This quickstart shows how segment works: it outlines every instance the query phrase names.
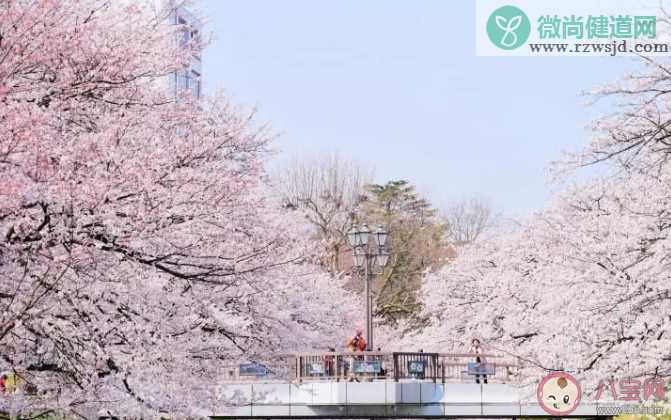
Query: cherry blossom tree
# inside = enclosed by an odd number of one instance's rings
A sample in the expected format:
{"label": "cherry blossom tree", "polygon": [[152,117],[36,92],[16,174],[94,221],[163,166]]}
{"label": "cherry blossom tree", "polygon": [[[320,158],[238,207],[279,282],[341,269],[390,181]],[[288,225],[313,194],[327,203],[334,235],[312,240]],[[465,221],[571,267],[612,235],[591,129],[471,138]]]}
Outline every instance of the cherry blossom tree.
{"label": "cherry blossom tree", "polygon": [[[669,124],[671,120],[670,77],[668,62],[645,61],[641,71],[624,79],[621,83],[601,89],[596,94],[609,96],[618,106],[612,114],[595,121],[590,142],[578,153],[569,156],[555,167],[568,183],[565,192],[557,196],[548,207],[521,224],[489,233],[464,249],[456,261],[438,274],[427,276],[424,287],[425,303],[434,320],[422,339],[447,349],[463,347],[472,336],[479,336],[489,347],[521,357],[531,369],[528,373],[535,380],[543,371],[558,369],[571,371],[582,380],[588,393],[598,381],[612,377],[660,376],[667,379],[671,374],[671,287],[669,270],[671,183]],[[573,182],[568,176],[581,166],[603,164],[604,170],[588,182]]]}
{"label": "cherry blossom tree", "polygon": [[263,155],[271,135],[220,94],[197,101],[186,93],[176,98],[165,80],[188,63],[194,50],[203,47],[195,42],[181,46],[175,41],[181,28],[166,24],[169,8],[155,8],[151,2],[63,1],[0,2],[0,242],[0,370],[13,370],[25,383],[21,393],[2,400],[0,411],[31,415],[42,410],[65,410],[87,417],[135,413],[151,416],[159,413],[209,415],[226,403],[216,389],[225,366],[243,359],[272,363],[280,353],[341,341],[356,299],[341,290],[340,283],[313,266],[303,220],[283,207],[264,182]]}

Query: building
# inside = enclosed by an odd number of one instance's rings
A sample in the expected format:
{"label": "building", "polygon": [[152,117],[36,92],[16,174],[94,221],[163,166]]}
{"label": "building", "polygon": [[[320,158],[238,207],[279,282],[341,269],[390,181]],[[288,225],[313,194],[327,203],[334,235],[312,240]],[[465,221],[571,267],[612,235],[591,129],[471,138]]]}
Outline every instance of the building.
{"label": "building", "polygon": [[[167,12],[168,17],[166,23],[172,25],[179,25],[180,29],[179,33],[174,40],[179,46],[183,46],[193,41],[197,41],[201,35],[202,31],[202,23],[198,17],[188,9],[188,0],[146,0],[153,13],[163,16]],[[189,90],[194,97],[199,98],[202,96],[202,51],[192,55],[189,65],[184,70],[176,72],[167,77],[167,86],[169,91],[176,97],[181,93]],[[114,0],[127,4],[131,4],[138,0]]]}
{"label": "building", "polygon": [[[180,92],[189,91],[195,98],[200,98],[202,94],[202,54],[199,50],[198,54],[193,54],[191,61],[188,67],[182,71],[174,73],[171,84],[176,97]],[[170,5],[175,8],[170,18],[172,24],[178,25],[183,28],[178,40],[180,46],[183,46],[198,39],[201,33],[202,27],[200,20],[185,7],[180,5],[175,5],[175,1],[170,1]]]}

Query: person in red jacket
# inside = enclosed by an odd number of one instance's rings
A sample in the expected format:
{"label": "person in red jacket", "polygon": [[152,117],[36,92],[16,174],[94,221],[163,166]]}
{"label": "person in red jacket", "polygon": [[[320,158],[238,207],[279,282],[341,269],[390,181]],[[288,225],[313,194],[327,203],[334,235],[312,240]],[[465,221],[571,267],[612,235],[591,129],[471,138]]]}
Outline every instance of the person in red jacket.
{"label": "person in red jacket", "polygon": [[356,335],[347,342],[346,346],[350,351],[354,352],[358,351],[362,351],[362,352],[366,350],[367,343],[364,337],[363,338],[363,333],[361,329],[357,329]]}
{"label": "person in red jacket", "polygon": [[[348,340],[346,346],[348,350],[354,353],[358,351],[362,352],[366,350],[367,343],[364,337],[361,329],[359,328],[356,332],[355,336]],[[355,381],[359,382],[359,379],[355,375],[355,357],[351,357],[349,360],[349,381]]]}

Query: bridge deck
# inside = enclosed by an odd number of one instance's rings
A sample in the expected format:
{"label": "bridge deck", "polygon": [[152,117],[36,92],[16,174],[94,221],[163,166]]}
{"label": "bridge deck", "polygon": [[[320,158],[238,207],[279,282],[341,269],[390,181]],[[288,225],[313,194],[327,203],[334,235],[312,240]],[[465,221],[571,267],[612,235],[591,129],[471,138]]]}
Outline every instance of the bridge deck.
{"label": "bridge deck", "polygon": [[[220,389],[222,397],[235,399],[240,405],[228,409],[221,417],[226,418],[366,418],[382,417],[387,418],[455,418],[478,417],[482,418],[521,417],[546,417],[550,416],[535,402],[535,396],[514,386],[505,384],[444,384],[422,381],[395,382],[390,380],[369,382],[318,382],[297,384],[286,382],[239,384],[241,383],[222,384]],[[581,404],[569,417],[597,417],[597,404]]]}

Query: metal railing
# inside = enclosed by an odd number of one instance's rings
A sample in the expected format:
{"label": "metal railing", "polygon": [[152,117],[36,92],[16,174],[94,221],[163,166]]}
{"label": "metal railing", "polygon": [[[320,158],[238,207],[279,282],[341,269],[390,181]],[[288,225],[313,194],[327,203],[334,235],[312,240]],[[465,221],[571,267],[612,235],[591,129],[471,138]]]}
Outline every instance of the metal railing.
{"label": "metal railing", "polygon": [[350,380],[363,380],[383,379],[388,377],[390,368],[393,364],[392,353],[374,352],[330,352],[326,353],[303,353],[290,356],[289,363],[294,374],[292,378],[299,381],[308,380],[327,380],[331,381]]}
{"label": "metal railing", "polygon": [[[481,354],[457,353],[451,354],[450,353],[440,354],[440,359],[441,367],[444,371],[444,378],[448,381],[455,381],[462,382],[473,381],[477,373],[484,381],[484,374],[489,382],[504,383],[519,382],[520,378],[521,366],[520,360],[516,358],[506,357],[495,354]],[[481,363],[474,362],[479,356]]]}
{"label": "metal railing", "polygon": [[443,379],[443,371],[440,365],[438,353],[410,352],[393,352],[394,368],[393,377],[396,382],[402,379],[423,379],[432,380],[434,383]]}
{"label": "metal railing", "polygon": [[[519,381],[521,366],[519,360],[494,354],[399,352],[321,352],[317,353],[300,353],[287,356],[289,379],[296,382],[313,381],[339,381],[343,380],[370,381],[384,379],[397,381],[412,380],[429,380],[435,382],[466,382],[475,381],[476,377],[491,383],[510,383]],[[480,358],[480,363],[476,363],[476,357]]]}

